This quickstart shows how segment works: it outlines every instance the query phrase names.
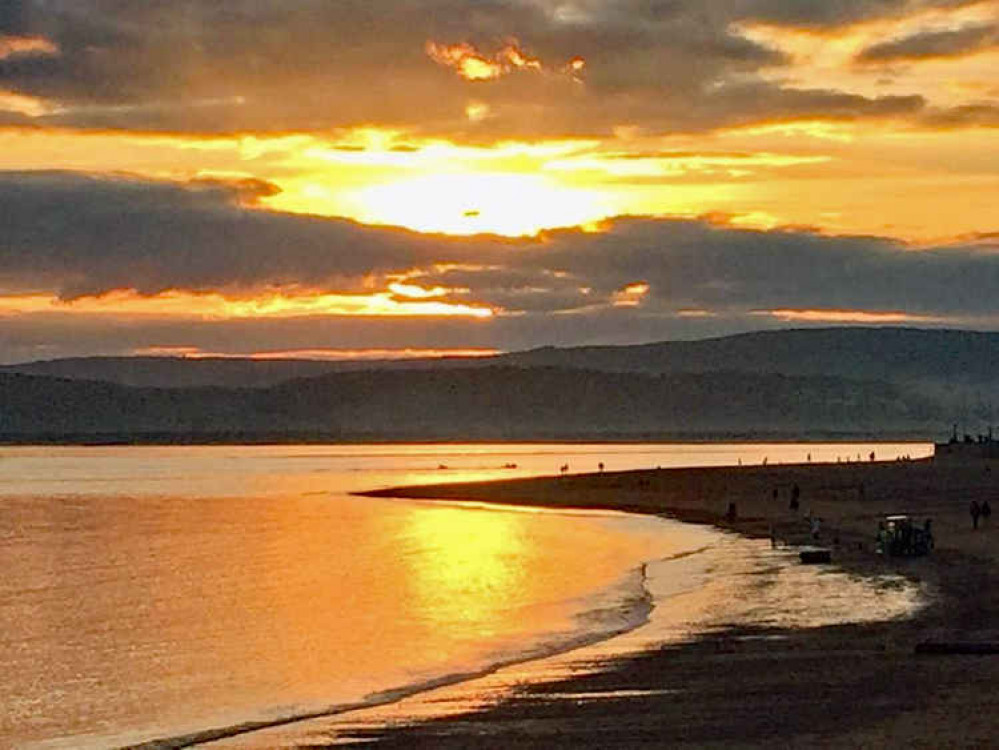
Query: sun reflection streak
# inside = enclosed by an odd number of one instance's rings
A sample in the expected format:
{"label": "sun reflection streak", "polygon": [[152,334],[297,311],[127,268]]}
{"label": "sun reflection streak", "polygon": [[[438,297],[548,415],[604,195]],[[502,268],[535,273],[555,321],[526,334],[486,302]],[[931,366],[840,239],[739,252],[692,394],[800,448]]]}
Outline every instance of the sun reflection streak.
{"label": "sun reflection streak", "polygon": [[413,584],[422,603],[419,611],[426,612],[438,625],[462,621],[481,625],[494,620],[505,604],[522,598],[521,588],[525,585],[523,567],[517,562],[526,552],[526,542],[522,527],[524,522],[517,514],[443,507],[412,514],[409,533],[418,539],[420,546],[432,552],[423,559],[423,565],[411,571]]}

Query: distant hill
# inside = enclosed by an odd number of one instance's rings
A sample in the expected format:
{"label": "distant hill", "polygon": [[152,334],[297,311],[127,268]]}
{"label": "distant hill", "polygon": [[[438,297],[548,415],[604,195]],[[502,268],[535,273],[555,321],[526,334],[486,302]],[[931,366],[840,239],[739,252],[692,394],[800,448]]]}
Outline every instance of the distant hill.
{"label": "distant hill", "polygon": [[725,371],[753,374],[780,374],[788,376],[825,376],[892,383],[911,396],[933,402],[950,423],[958,423],[971,432],[999,422],[999,333],[901,328],[863,328],[843,327],[759,332],[688,342],[667,342],[621,347],[546,348],[507,355],[503,362],[524,367],[553,366],[616,372],[675,373],[705,373]]}
{"label": "distant hill", "polygon": [[666,342],[636,346],[547,348],[483,359],[350,362],[210,359],[92,358],[33,363],[0,369],[0,439],[25,440],[27,436],[88,440],[97,435],[169,440],[416,439],[632,439],[697,435],[792,436],[902,434],[944,437],[954,423],[974,434],[999,421],[992,405],[999,405],[999,334],[890,328],[839,328],[761,332],[693,342]]}
{"label": "distant hill", "polygon": [[186,440],[213,441],[398,439],[402,440],[471,439],[632,439],[716,435],[757,437],[769,435],[826,436],[830,434],[871,435],[887,433],[936,434],[947,419],[932,401],[908,394],[891,384],[820,376],[809,377],[722,372],[697,375],[613,373],[555,368],[488,367],[467,369],[349,372],[291,381],[265,388],[147,388],[6,373],[0,375],[0,438],[10,441]]}
{"label": "distant hill", "polygon": [[895,382],[929,381],[992,384],[999,374],[999,334],[954,330],[838,327],[819,329],[797,329],[749,333],[705,340],[651,343],[643,345],[564,348],[550,347],[506,355],[502,359],[504,364],[532,367],[551,366],[619,372],[694,373],[725,371],[795,375],[824,375]]}
{"label": "distant hill", "polygon": [[[101,381],[140,387],[183,388],[213,386],[244,387],[266,387],[295,378],[310,377],[332,372],[387,367],[405,367],[407,363],[398,361],[332,361],[301,359],[205,358],[158,357],[86,357],[39,361],[12,365],[0,366],[0,372],[14,373],[82,380]],[[427,360],[428,365],[436,360]]]}
{"label": "distant hill", "polygon": [[966,396],[996,388],[999,371],[999,333],[901,328],[840,328],[798,329],[751,333],[697,341],[660,342],[641,345],[562,348],[550,347],[483,358],[467,358],[333,362],[312,360],[203,359],[144,357],[81,358],[36,362],[0,367],[0,371],[68,378],[105,381],[134,386],[177,387],[225,386],[232,387],[267,387],[290,379],[340,372],[371,370],[410,370],[493,367],[497,366],[570,368],[596,371],[669,374],[717,372],[733,372],[811,376],[816,375],[891,382],[928,388],[937,395],[946,395],[956,384]]}

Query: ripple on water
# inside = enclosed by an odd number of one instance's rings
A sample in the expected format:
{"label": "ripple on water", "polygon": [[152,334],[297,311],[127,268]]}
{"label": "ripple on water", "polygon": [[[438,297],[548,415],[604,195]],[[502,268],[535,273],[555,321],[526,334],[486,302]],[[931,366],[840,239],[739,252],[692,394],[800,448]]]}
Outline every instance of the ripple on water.
{"label": "ripple on water", "polygon": [[[708,543],[696,553],[648,564],[645,583],[655,607],[647,623],[640,628],[568,653],[505,668],[481,678],[408,697],[396,703],[331,718],[235,738],[211,747],[245,750],[292,748],[313,743],[334,743],[360,730],[451,716],[488,708],[521,691],[525,685],[552,682],[603,668],[608,661],[667,645],[677,645],[732,627],[762,630],[757,638],[782,638],[786,629],[809,629],[841,624],[882,622],[912,616],[929,601],[928,587],[895,574],[861,576],[833,566],[801,565],[794,548],[772,549],[768,541],[752,540],[735,535],[703,530]],[[602,697],[624,698],[648,692],[626,690]]]}

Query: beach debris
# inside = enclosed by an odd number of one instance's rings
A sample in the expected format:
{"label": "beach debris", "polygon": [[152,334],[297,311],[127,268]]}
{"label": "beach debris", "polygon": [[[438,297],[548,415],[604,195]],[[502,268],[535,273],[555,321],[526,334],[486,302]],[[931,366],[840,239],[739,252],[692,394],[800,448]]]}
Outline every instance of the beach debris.
{"label": "beach debris", "polygon": [[799,558],[802,564],[823,564],[831,562],[831,550],[827,548],[810,546],[803,548],[799,551]]}

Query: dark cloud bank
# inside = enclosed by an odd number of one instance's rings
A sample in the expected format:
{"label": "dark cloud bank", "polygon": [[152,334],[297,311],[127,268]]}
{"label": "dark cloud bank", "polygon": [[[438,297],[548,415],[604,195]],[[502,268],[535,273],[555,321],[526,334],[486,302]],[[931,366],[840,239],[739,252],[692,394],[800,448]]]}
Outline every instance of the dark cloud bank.
{"label": "dark cloud bank", "polygon": [[969,26],[955,30],[924,32],[875,44],[862,51],[858,57],[858,61],[866,63],[881,63],[935,58],[958,57],[999,45],[999,27],[994,24],[983,24]]}
{"label": "dark cloud bank", "polygon": [[[947,323],[994,316],[999,286],[999,248],[983,239],[967,245],[914,250],[892,240],[869,237],[829,237],[805,230],[749,231],[696,220],[621,218],[604,232],[554,231],[533,239],[512,240],[486,236],[461,239],[364,226],[348,221],[279,214],[245,206],[266,187],[255,184],[174,184],[64,173],[0,173],[0,281],[7,292],[47,292],[69,299],[129,288],[147,296],[169,290],[243,292],[286,285],[338,293],[357,293],[383,288],[394,275],[417,272],[410,282],[454,289],[444,301],[493,305],[508,313],[489,321],[437,319],[308,318],[203,322],[116,320],[54,312],[2,319],[2,358],[32,358],[32,346],[51,344],[59,350],[40,354],[111,352],[152,345],[193,345],[224,352],[239,341],[240,351],[328,346],[519,347],[551,343],[620,342],[719,333],[778,324],[760,311],[787,309],[898,311]],[[647,295],[633,295],[634,306],[621,306],[624,288],[647,283]]]}
{"label": "dark cloud bank", "polygon": [[[753,77],[760,69],[787,64],[780,53],[738,35],[732,24],[745,20],[821,29],[876,17],[901,15],[917,7],[966,5],[969,0],[794,0],[492,0],[472,3],[465,0],[298,0],[294,3],[235,0],[223,3],[188,0],[134,3],[100,0],[7,0],[0,18],[0,34],[41,36],[57,45],[60,53],[14,55],[0,60],[0,87],[60,103],[60,110],[35,119],[39,124],[207,132],[254,130],[322,129],[375,122],[461,136],[609,133],[615,125],[632,124],[656,131],[701,130],[769,118],[806,117],[872,117],[910,113],[924,106],[921,97],[861,97],[823,89],[797,90]],[[467,82],[426,56],[427,40],[448,44],[469,42],[488,55],[513,37],[544,64],[546,73],[522,69],[495,81]],[[470,98],[490,104],[492,116],[472,126],[463,115]],[[582,83],[560,72],[576,56],[587,60]],[[24,115],[7,114],[7,122],[28,122]],[[961,40],[950,38],[935,43],[949,46]]]}

